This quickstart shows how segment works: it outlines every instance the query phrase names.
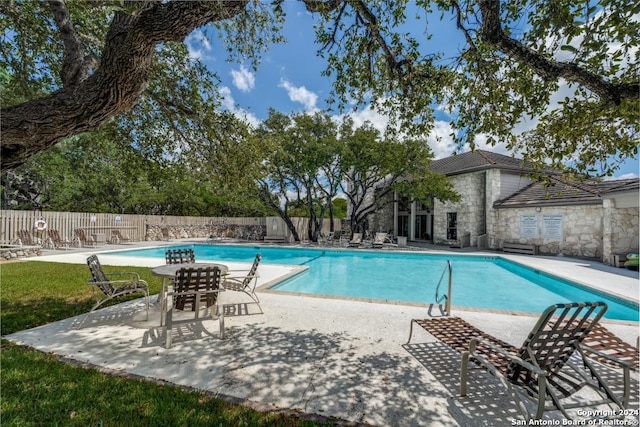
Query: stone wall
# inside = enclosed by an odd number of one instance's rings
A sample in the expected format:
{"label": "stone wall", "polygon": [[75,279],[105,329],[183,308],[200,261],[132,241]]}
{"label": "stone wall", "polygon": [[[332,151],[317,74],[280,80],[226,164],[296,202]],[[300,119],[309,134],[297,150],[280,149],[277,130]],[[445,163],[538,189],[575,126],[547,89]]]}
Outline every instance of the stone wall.
{"label": "stone wall", "polygon": [[222,237],[256,241],[263,240],[266,233],[266,227],[263,225],[249,225],[222,224],[218,225],[148,225],[145,238],[146,241],[157,241],[166,240],[163,231],[165,229],[169,239],[202,238],[207,238],[211,237],[218,238]]}
{"label": "stone wall", "polygon": [[457,213],[457,230],[458,240],[468,233],[471,237],[471,245],[475,247],[477,240],[477,235],[485,233],[484,227],[485,221],[485,172],[479,172],[461,175],[448,177],[453,185],[455,190],[461,197],[459,202],[443,202],[434,199],[434,243],[439,244],[452,244],[458,242],[447,239],[447,213]]}
{"label": "stone wall", "polygon": [[384,205],[374,213],[369,216],[369,223],[371,233],[380,232],[388,232],[394,230],[394,205],[393,200],[394,196],[394,192],[389,192],[379,201]]}
{"label": "stone wall", "polygon": [[603,200],[605,219],[603,222],[603,252],[606,255],[604,261],[613,265],[613,255],[620,254],[626,254],[630,252],[637,252],[640,244],[639,239],[640,232],[639,221],[639,208],[615,208],[613,200]]}
{"label": "stone wall", "polygon": [[23,258],[42,255],[42,249],[39,247],[18,247],[14,248],[0,248],[0,261],[13,260]]}
{"label": "stone wall", "polygon": [[[562,254],[570,256],[600,258],[603,253],[603,207],[599,205],[578,205],[572,206],[542,207],[539,212],[532,208],[521,208],[495,209],[496,234],[495,239],[500,247],[503,242],[532,244],[538,245],[540,254]],[[545,215],[562,215],[562,238],[558,240],[545,239],[543,235],[543,217]],[[522,238],[520,225],[521,215],[528,215],[537,217],[537,224],[538,238]]]}

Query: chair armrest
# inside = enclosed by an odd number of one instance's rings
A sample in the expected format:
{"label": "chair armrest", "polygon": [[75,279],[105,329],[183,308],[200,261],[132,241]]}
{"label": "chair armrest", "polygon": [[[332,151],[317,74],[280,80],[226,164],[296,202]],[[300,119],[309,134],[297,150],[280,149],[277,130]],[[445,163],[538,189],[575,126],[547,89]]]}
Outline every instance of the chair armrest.
{"label": "chair armrest", "polygon": [[260,276],[257,273],[253,275],[239,276],[231,276],[223,277],[223,281],[228,281],[228,280],[232,281],[236,281],[240,282],[243,281],[248,278],[249,279],[257,278]]}
{"label": "chair armrest", "polygon": [[249,269],[238,269],[234,270],[227,270],[227,273],[231,273],[244,272],[248,272],[251,270]]}
{"label": "chair armrest", "polygon": [[471,338],[469,353],[472,356],[482,364],[488,367],[493,365],[481,355],[474,352],[478,342],[485,345],[497,353],[505,357],[511,361],[517,364],[539,376],[546,376],[547,374],[544,370],[524,360],[515,354],[507,351],[503,348],[481,337]]}
{"label": "chair armrest", "polygon": [[122,276],[127,275],[132,276],[136,278],[135,280],[141,281],[139,274],[135,272],[114,272],[112,273],[105,273],[105,274],[107,277],[112,276]]}
{"label": "chair armrest", "polygon": [[[586,353],[590,353],[599,356],[621,366],[623,368],[632,369],[633,365],[627,362],[616,357],[603,352],[597,350],[582,344],[578,345],[582,351]],[[584,354],[587,355],[589,354]]]}
{"label": "chair armrest", "polygon": [[117,288],[119,284],[120,285],[125,285],[135,283],[142,283],[148,286],[147,282],[143,280],[139,279],[138,280],[134,279],[129,279],[131,280],[124,280],[102,281],[95,281],[91,280],[87,282],[87,285],[94,286],[98,286],[104,284],[109,284]]}

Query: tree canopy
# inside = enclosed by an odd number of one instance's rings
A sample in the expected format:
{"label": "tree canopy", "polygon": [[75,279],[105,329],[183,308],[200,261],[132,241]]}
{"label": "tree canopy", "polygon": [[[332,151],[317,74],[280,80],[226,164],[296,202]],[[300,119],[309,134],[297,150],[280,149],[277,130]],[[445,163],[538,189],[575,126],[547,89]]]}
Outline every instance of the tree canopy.
{"label": "tree canopy", "polygon": [[347,117],[340,123],[333,121],[328,115],[319,113],[288,116],[271,110],[269,116],[257,131],[257,137],[271,148],[263,163],[264,173],[259,181],[262,199],[277,212],[289,227],[295,239],[300,240],[290,216],[291,208],[296,208],[297,214],[304,205],[305,216],[310,218],[307,238],[317,242],[326,212],[333,219],[334,200],[342,193],[347,198],[349,209],[347,218],[353,230],[362,228],[369,215],[385,204],[394,201],[394,191],[412,199],[430,203],[433,197],[443,200],[455,200],[459,197],[446,177],[428,169],[433,156],[425,140],[385,137],[368,122],[356,127],[352,119]]}
{"label": "tree canopy", "polygon": [[[560,0],[549,2],[529,0],[301,0],[317,18],[316,34],[327,62],[326,76],[334,81],[333,101],[343,108],[354,102],[375,108],[393,117],[396,131],[420,137],[433,126],[436,105],[450,112],[456,141],[473,145],[480,137],[522,152],[526,160],[551,162],[551,167],[570,165],[578,171],[608,174],[627,156],[637,156],[638,140],[640,23],[637,2],[630,0]],[[176,107],[183,90],[190,91],[192,70],[202,77],[205,72],[172,57],[187,34],[205,25],[216,25],[217,33],[228,40],[232,58],[250,58],[256,62],[270,43],[281,42],[280,29],[284,22],[281,0],[268,3],[254,0],[109,2],[51,0],[47,2],[0,2],[2,109],[0,113],[2,168],[11,168],[64,139],[97,128],[125,112],[132,110],[144,95],[154,108],[192,119],[200,112]],[[443,52],[431,25],[438,18],[455,27],[465,40],[457,52]],[[216,97],[213,85],[201,93],[204,101]],[[154,150],[160,142],[155,142],[146,148]],[[139,121],[135,131],[145,126]],[[178,125],[172,132],[186,129]]]}

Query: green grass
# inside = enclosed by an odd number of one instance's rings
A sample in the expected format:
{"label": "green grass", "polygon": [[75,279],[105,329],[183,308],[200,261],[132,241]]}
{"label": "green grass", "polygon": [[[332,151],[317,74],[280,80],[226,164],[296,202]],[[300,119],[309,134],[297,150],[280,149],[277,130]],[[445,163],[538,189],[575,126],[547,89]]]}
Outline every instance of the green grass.
{"label": "green grass", "polygon": [[[323,424],[284,414],[260,412],[213,397],[205,393],[123,376],[117,376],[58,360],[57,356],[45,353],[2,340],[0,355],[0,421],[3,426],[27,426],[50,425],[78,426],[101,425],[107,426],[136,425],[153,426],[157,425],[260,426],[315,426]],[[94,302],[91,289],[86,283],[90,277],[87,265],[79,265],[30,261],[0,264],[0,315],[2,335],[8,334],[85,313],[90,309]],[[158,293],[162,280],[151,275],[149,268],[104,266],[106,271],[136,271],[149,283],[151,293]],[[124,301],[119,299],[112,303]]]}

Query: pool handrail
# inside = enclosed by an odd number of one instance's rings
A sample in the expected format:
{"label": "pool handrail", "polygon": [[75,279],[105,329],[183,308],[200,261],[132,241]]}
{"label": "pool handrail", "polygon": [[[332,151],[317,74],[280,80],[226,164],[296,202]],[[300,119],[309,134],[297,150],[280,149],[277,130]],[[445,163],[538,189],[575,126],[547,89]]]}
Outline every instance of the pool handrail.
{"label": "pool handrail", "polygon": [[[435,299],[437,304],[441,304],[441,300],[445,300],[445,312],[447,316],[451,315],[451,303],[452,281],[452,264],[450,260],[447,260],[447,265],[444,269],[435,291]],[[439,289],[445,274],[447,271],[449,272],[448,287],[447,293],[439,297]]]}

